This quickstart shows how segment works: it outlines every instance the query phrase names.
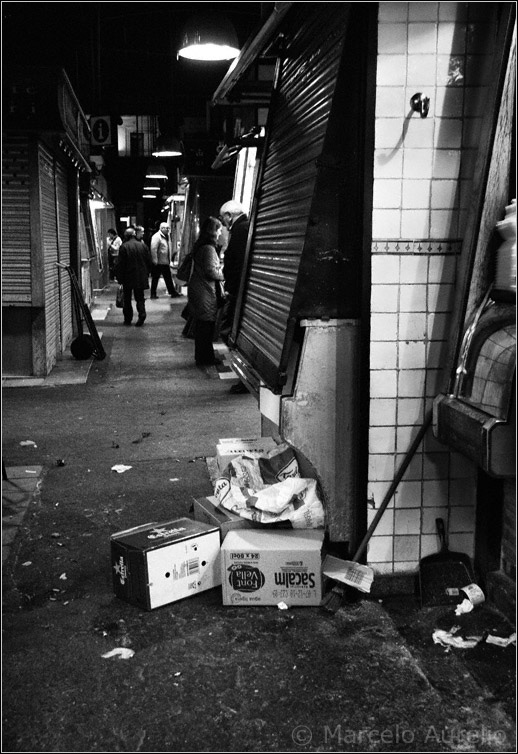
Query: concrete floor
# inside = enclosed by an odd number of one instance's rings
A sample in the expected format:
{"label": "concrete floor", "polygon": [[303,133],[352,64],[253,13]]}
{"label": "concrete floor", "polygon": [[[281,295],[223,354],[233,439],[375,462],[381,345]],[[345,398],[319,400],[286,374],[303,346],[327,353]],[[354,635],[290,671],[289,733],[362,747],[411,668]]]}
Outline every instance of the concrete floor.
{"label": "concrete floor", "polygon": [[[515,646],[504,648],[483,643],[472,650],[446,650],[432,641],[432,630],[460,624],[466,633],[508,635],[515,628],[487,603],[459,620],[449,607],[420,608],[412,594],[382,600],[353,593],[334,615],[315,608],[223,607],[220,587],[148,613],[114,597],[111,581],[110,534],[149,521],[163,521],[191,515],[192,500],[212,493],[208,462],[220,437],[259,436],[261,419],[253,396],[228,394],[232,373],[194,367],[193,342],[181,336],[183,299],[170,299],[161,288],[159,300],[147,302],[148,316],[144,328],[122,327],[122,312],[109,306],[115,297],[115,287],[96,299],[97,324],[108,356],[102,361],[76,362],[68,355],[58,364],[59,380],[3,385],[3,457],[10,480],[3,487],[3,524],[8,535],[4,548],[3,589],[3,751],[258,751],[515,751]],[[116,647],[134,650],[131,659],[103,658],[103,654]],[[116,463],[132,467],[120,475],[111,469]]]}

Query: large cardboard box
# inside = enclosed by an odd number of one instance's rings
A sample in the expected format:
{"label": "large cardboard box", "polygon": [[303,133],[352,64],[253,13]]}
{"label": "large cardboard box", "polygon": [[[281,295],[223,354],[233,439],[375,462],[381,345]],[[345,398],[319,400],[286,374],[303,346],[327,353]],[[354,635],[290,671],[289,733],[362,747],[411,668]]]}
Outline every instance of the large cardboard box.
{"label": "large cardboard box", "polygon": [[221,581],[220,552],[220,533],[218,527],[186,518],[161,523],[149,523],[113,534],[111,538],[111,553],[114,594],[128,602],[150,610],[220,585]]}
{"label": "large cardboard box", "polygon": [[276,605],[283,602],[290,606],[319,606],[322,597],[321,553],[324,536],[324,530],[268,530],[245,529],[230,531],[225,538],[221,551],[223,605]]}
{"label": "large cardboard box", "polygon": [[235,529],[251,528],[252,522],[223,508],[218,508],[218,500],[213,495],[205,498],[195,499],[193,511],[195,520],[207,523],[213,526],[218,526],[220,530],[221,543],[229,531]]}
{"label": "large cardboard box", "polygon": [[240,455],[248,455],[252,457],[258,457],[276,448],[277,444],[273,437],[260,437],[258,438],[224,438],[220,439],[216,447],[218,468],[222,472],[233,459],[233,458]]}

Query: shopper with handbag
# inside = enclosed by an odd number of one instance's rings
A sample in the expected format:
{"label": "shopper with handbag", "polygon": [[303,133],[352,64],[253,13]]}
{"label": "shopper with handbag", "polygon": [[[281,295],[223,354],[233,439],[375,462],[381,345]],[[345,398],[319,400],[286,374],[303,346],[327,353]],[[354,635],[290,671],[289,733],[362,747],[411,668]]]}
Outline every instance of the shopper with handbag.
{"label": "shopper with handbag", "polygon": [[222,224],[217,218],[209,217],[202,224],[199,237],[195,243],[192,251],[193,263],[192,271],[188,284],[188,304],[194,318],[195,361],[197,366],[205,366],[217,364],[213,346],[213,342],[217,315],[222,300],[221,291],[223,275],[217,249],[218,240],[222,230]]}
{"label": "shopper with handbag", "polygon": [[115,269],[115,274],[119,283],[123,285],[123,313],[125,325],[131,325],[133,314],[132,297],[134,297],[138,316],[136,326],[141,327],[146,319],[146,312],[144,291],[150,287],[148,277],[149,273],[147,251],[141,242],[136,237],[136,230],[131,227],[124,232],[124,241],[120,247],[117,265]]}

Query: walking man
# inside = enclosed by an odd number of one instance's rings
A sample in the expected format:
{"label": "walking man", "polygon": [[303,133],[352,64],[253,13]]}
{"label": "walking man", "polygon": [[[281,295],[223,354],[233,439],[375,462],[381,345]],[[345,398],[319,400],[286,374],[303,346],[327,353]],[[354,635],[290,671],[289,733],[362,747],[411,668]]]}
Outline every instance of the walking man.
{"label": "walking man", "polygon": [[168,292],[171,297],[176,297],[179,295],[175,288],[171,273],[170,265],[172,257],[168,223],[162,222],[157,233],[154,234],[151,240],[151,259],[152,263],[151,276],[151,299],[157,299],[157,286],[160,278],[162,275]]}
{"label": "walking man", "polygon": [[138,316],[136,326],[141,327],[146,319],[146,313],[144,291],[149,288],[148,276],[149,272],[147,255],[146,250],[141,241],[137,240],[134,228],[128,228],[124,234],[124,240],[119,250],[118,261],[115,273],[118,281],[122,284],[124,297],[123,307],[124,325],[131,325],[133,315],[132,296],[134,297]]}

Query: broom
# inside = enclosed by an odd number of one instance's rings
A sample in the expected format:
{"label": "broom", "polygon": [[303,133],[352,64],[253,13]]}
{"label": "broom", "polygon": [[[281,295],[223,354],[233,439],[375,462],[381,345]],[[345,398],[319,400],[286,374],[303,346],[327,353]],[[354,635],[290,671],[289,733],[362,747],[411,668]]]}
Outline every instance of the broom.
{"label": "broom", "polygon": [[[377,512],[353,557],[352,561],[340,561],[341,568],[340,579],[345,583],[337,583],[323,598],[320,604],[321,608],[330,613],[335,613],[341,605],[346,593],[347,585],[364,591],[370,591],[370,587],[373,577],[372,569],[358,563],[365,550],[370,539],[388,505],[408,466],[432,421],[432,411],[430,410],[426,416],[424,422],[410,446],[402,462],[383,499]],[[337,559],[331,559],[328,563],[332,567]]]}

